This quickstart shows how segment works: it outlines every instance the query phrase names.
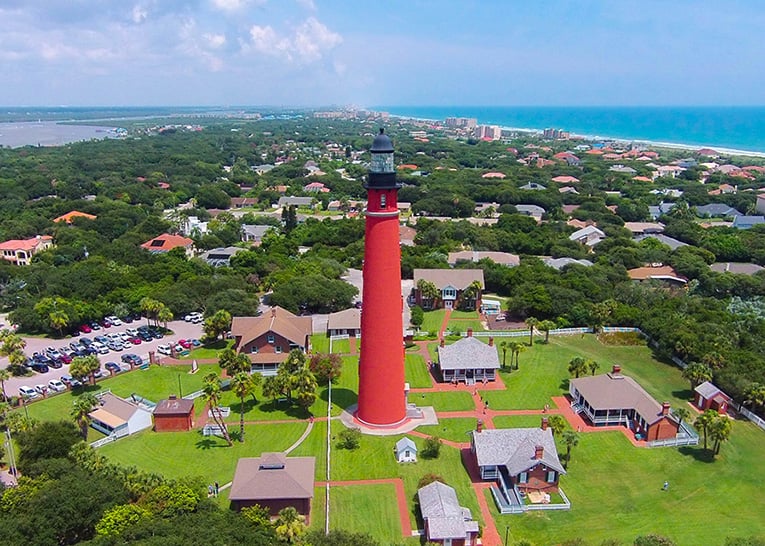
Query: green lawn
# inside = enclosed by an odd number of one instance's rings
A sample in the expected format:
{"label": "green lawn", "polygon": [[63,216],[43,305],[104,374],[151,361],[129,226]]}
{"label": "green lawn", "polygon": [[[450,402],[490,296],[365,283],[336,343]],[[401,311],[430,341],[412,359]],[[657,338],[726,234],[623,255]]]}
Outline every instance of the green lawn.
{"label": "green lawn", "polygon": [[445,310],[436,310],[434,311],[429,311],[424,313],[424,319],[420,329],[427,332],[439,332],[445,315]]}
{"label": "green lawn", "polygon": [[90,392],[97,393],[104,390],[110,390],[118,396],[125,397],[135,393],[154,402],[164,398],[171,394],[188,394],[201,388],[204,375],[212,371],[219,372],[219,367],[215,365],[200,365],[197,374],[189,374],[191,366],[152,366],[146,370],[137,369],[129,372],[124,372],[98,382],[96,386],[89,386],[84,390],[68,391],[28,405],[28,412],[31,417],[42,420],[55,420],[69,417],[73,402],[76,398],[84,392]]}
{"label": "green lawn", "polygon": [[[568,476],[561,478],[561,484],[572,504],[571,512],[540,512],[501,516],[496,513],[493,499],[489,499],[498,529],[502,532],[509,524],[511,531],[511,543],[525,538],[535,544],[555,544],[567,539],[582,537],[590,544],[597,544],[610,537],[631,543],[637,535],[655,532],[670,537],[679,545],[711,544],[720,546],[728,536],[762,536],[765,532],[765,520],[762,516],[764,476],[761,457],[765,450],[765,434],[750,423],[736,422],[729,443],[724,446],[716,461],[710,463],[700,447],[646,449],[634,448],[620,432],[584,433],[573,453]],[[670,491],[661,491],[665,479],[670,483]]]}
{"label": "green lawn", "polygon": [[192,350],[187,354],[181,356],[180,358],[188,360],[195,359],[201,360],[208,359],[217,359],[221,351],[229,347],[233,346],[234,340],[228,340],[226,341],[218,340],[211,343]]}
{"label": "green lawn", "polygon": [[477,311],[461,311],[456,309],[451,311],[450,319],[473,319],[477,320],[481,318]]}
{"label": "green lawn", "polygon": [[433,406],[437,412],[450,411],[467,411],[476,409],[471,396],[467,391],[459,391],[455,392],[447,392],[409,393],[409,402],[414,403],[419,406]]}
{"label": "green lawn", "polygon": [[406,354],[405,359],[405,377],[411,388],[426,388],[432,386],[431,378],[425,361],[421,355],[417,354]]}
{"label": "green lawn", "polygon": [[[140,469],[161,474],[169,478],[179,478],[185,476],[198,476],[209,482],[218,481],[221,485],[229,482],[233,477],[237,461],[241,457],[255,457],[266,451],[282,451],[291,446],[305,430],[307,424],[303,422],[282,424],[254,425],[246,427],[244,444],[235,441],[233,447],[228,447],[222,438],[202,436],[200,431],[169,433],[158,433],[148,430],[99,448],[99,452],[117,462],[126,466],[134,465]],[[231,432],[238,431],[238,427],[230,427]]]}
{"label": "green lawn", "polygon": [[492,419],[496,428],[535,428],[540,426],[541,424],[542,415],[513,415],[509,416],[497,416]]}
{"label": "green lawn", "polygon": [[349,339],[338,339],[336,340],[332,340],[331,343],[332,348],[331,352],[337,354],[350,354],[350,343]]}
{"label": "green lawn", "polygon": [[[338,486],[330,488],[330,529],[342,529],[350,531],[368,533],[377,538],[383,544],[396,544],[401,542],[404,536],[398,512],[396,492],[394,484],[375,484],[369,485]],[[406,529],[408,536],[412,529]]]}
{"label": "green lawn", "polygon": [[[440,438],[457,442],[469,442],[470,438],[468,434],[470,431],[475,430],[477,420],[474,418],[441,418],[438,425],[430,425],[417,427],[417,431],[433,436],[437,436]],[[495,424],[497,419],[495,417]]]}
{"label": "green lawn", "polygon": [[454,332],[466,333],[468,329],[472,329],[474,331],[484,331],[485,329],[483,324],[480,320],[476,319],[467,319],[455,320],[452,318],[448,321],[447,330]]}
{"label": "green lawn", "polygon": [[311,348],[313,352],[318,353],[325,354],[329,353],[329,339],[326,334],[322,333],[323,334],[315,334],[310,337]]}

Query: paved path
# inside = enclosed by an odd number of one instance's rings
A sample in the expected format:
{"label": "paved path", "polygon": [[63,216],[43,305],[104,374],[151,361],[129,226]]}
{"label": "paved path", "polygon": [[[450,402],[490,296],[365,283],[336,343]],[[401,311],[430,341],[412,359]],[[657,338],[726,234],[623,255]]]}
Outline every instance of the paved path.
{"label": "paved path", "polygon": [[[377,479],[344,481],[329,481],[329,487],[340,486],[369,485],[382,484],[394,484],[396,491],[398,508],[403,537],[408,538],[412,536],[412,527],[409,515],[409,503],[405,491],[402,478],[388,478],[386,479]],[[316,482],[316,487],[323,487],[327,485],[326,481]]]}
{"label": "paved path", "polygon": [[288,448],[283,452],[287,455],[301,445],[301,444],[310,433],[313,429],[314,421],[310,419],[306,428],[300,438]]}
{"label": "paved path", "polygon": [[452,310],[450,309],[446,309],[445,312],[444,316],[438,335],[439,339],[443,338],[445,332],[448,325],[449,320],[451,316]]}
{"label": "paved path", "polygon": [[504,546],[498,532],[490,509],[487,502],[485,492],[489,490],[492,484],[487,482],[473,482],[472,485],[484,522],[481,539],[483,546]]}

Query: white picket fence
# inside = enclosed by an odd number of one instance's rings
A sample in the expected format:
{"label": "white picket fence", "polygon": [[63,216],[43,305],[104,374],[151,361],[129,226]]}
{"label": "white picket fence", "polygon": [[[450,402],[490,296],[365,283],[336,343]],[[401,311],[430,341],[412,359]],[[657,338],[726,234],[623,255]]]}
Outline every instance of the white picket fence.
{"label": "white picket fence", "polygon": [[742,415],[743,415],[761,429],[765,430],[765,421],[760,417],[746,408],[742,407],[737,411]]}

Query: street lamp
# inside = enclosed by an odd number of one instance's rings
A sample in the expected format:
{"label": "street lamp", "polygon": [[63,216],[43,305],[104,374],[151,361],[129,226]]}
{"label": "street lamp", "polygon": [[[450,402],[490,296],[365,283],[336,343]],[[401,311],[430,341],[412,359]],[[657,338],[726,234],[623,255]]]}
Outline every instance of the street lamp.
{"label": "street lamp", "polygon": [[504,542],[505,546],[509,546],[508,545],[509,526],[508,524],[506,527],[505,540]]}

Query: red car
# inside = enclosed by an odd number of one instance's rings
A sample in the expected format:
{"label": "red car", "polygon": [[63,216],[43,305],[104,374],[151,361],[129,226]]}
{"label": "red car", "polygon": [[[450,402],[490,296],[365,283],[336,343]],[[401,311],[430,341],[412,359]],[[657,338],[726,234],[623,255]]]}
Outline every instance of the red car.
{"label": "red car", "polygon": [[129,342],[133,344],[133,345],[137,345],[142,343],[142,340],[138,337],[131,337],[130,339],[129,337]]}
{"label": "red car", "polygon": [[83,333],[87,334],[92,332],[92,330],[90,326],[86,324],[84,324],[79,327],[79,331],[82,333]]}
{"label": "red car", "polygon": [[180,339],[179,341],[178,339],[178,344],[182,346],[182,347],[186,349],[190,349],[192,347],[192,343],[191,340]]}

